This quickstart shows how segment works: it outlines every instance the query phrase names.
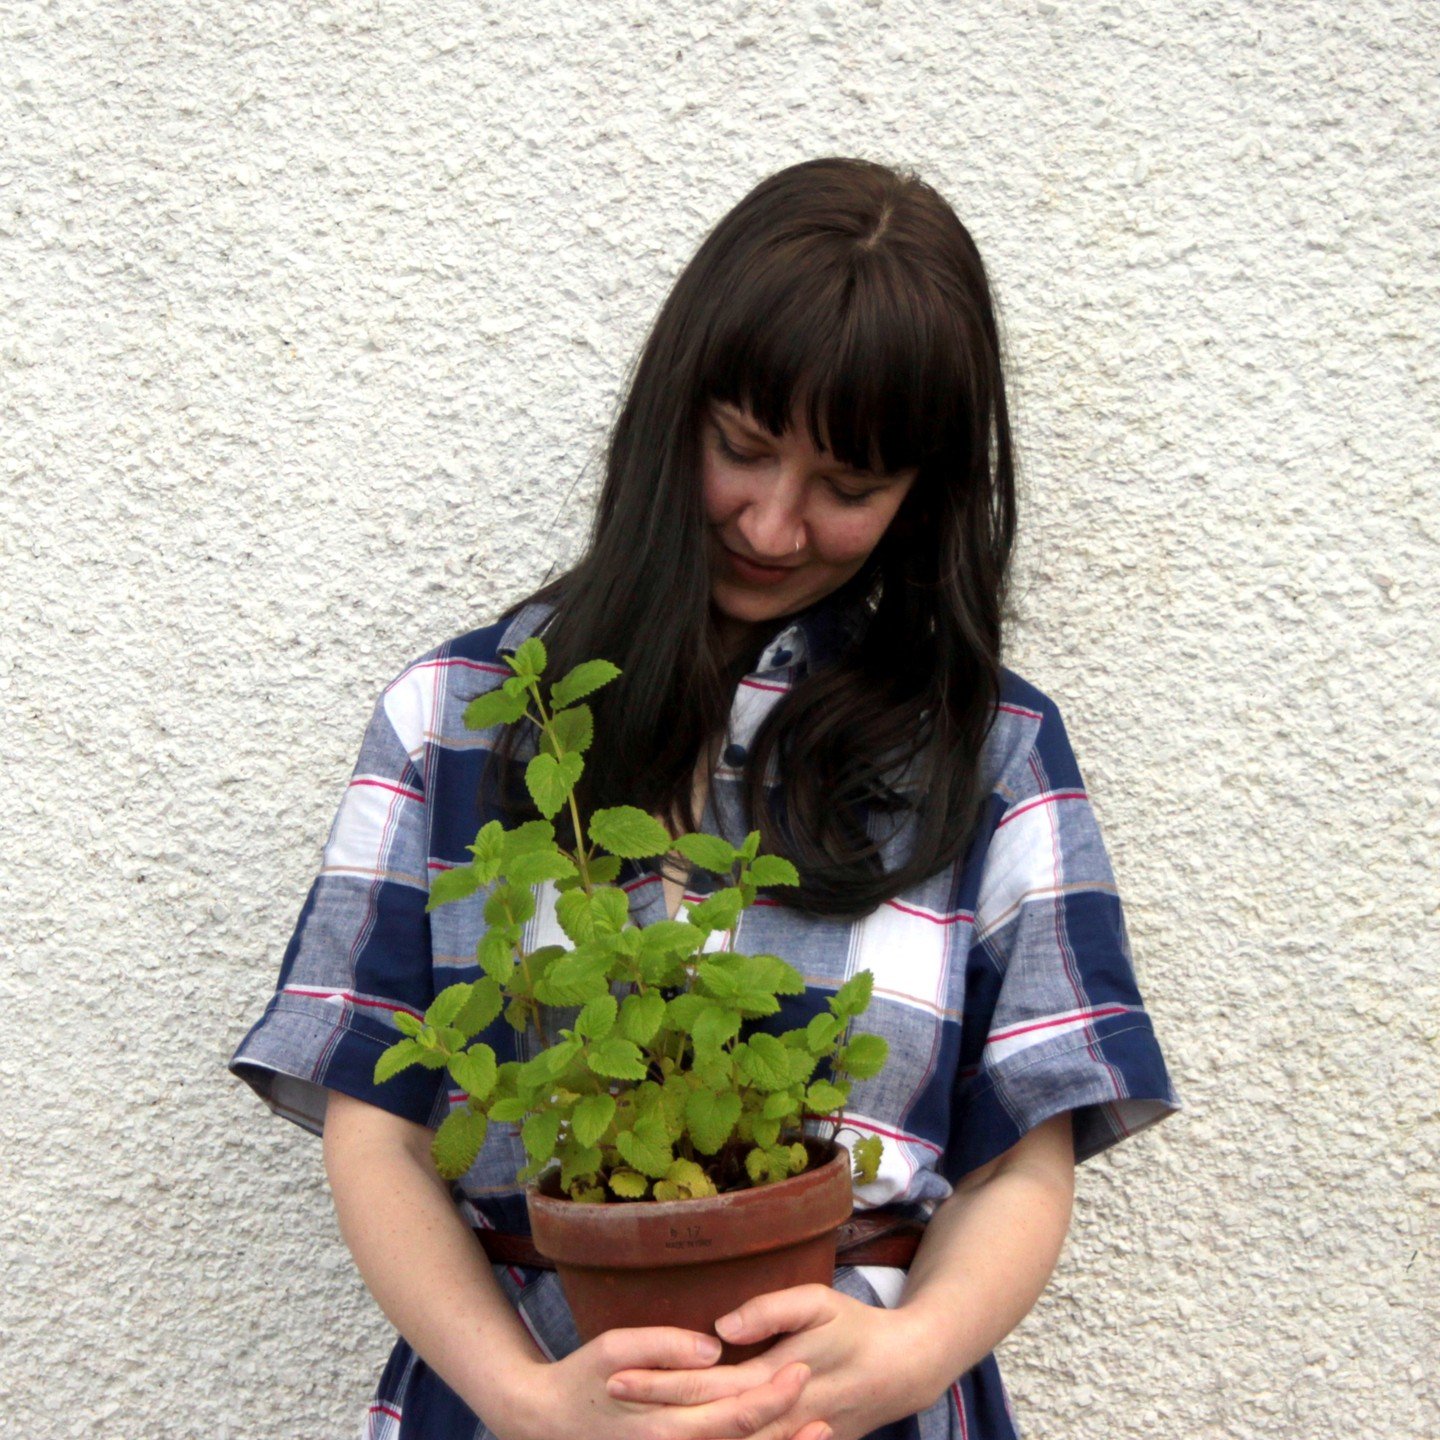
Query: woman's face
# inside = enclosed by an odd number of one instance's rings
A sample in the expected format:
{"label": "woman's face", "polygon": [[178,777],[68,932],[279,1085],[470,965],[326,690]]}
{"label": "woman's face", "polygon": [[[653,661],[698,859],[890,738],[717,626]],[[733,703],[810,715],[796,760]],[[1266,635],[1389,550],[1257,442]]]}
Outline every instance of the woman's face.
{"label": "woman's face", "polygon": [[[888,475],[849,469],[811,444],[797,409],[785,434],[774,438],[746,410],[715,400],[702,417],[703,495],[708,527],[713,602],[724,643],[731,649],[741,647],[752,626],[800,611],[840,587],[858,571],[886,531],[919,472],[915,467]],[[746,560],[771,569],[747,567]]]}

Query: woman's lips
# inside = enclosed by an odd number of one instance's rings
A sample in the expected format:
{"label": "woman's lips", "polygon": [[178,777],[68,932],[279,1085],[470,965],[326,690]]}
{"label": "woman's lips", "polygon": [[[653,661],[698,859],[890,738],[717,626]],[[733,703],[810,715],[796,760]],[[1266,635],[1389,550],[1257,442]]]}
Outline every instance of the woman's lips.
{"label": "woman's lips", "polygon": [[727,547],[723,547],[732,572],[740,578],[754,584],[775,585],[783,582],[792,570],[799,567],[794,565],[780,566],[761,566],[738,555]]}

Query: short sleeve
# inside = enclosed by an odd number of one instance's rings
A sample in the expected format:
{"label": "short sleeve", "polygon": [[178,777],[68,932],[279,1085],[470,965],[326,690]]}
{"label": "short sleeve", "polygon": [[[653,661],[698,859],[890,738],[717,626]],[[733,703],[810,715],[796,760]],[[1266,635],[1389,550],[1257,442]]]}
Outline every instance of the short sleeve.
{"label": "short sleeve", "polygon": [[1057,1113],[1072,1111],[1076,1160],[1082,1162],[1182,1108],[1138,988],[1124,916],[1110,861],[1059,711],[1047,698],[1033,745],[1008,776],[1010,797],[990,840],[980,882],[973,941],[967,969],[961,1057],[948,1166],[955,1180],[1002,1154],[1034,1127]]}
{"label": "short sleeve", "polygon": [[285,952],[274,994],[227,1064],[230,1071],[248,1083],[273,1111],[316,1134],[323,1133],[327,1089],[340,1090],[419,1124],[436,1125],[442,1117],[444,1073],[413,1066],[377,1086],[372,1077],[377,1058],[400,1034],[393,1017],[400,1009],[421,1017],[434,996],[429,916],[427,803],[420,771],[399,736],[390,710],[405,703],[394,681],[376,703],[355,766],[331,826],[320,864]]}

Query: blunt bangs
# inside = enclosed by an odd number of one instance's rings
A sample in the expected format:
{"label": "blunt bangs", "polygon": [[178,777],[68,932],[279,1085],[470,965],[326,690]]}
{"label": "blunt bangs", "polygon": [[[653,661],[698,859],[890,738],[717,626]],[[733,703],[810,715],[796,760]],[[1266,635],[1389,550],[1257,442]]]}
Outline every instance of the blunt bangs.
{"label": "blunt bangs", "polygon": [[903,273],[891,253],[861,249],[853,236],[813,236],[807,254],[775,253],[727,278],[696,368],[699,395],[741,406],[776,437],[788,430],[797,404],[812,444],[858,470],[890,474],[970,450],[975,399],[964,360],[974,339],[956,333],[951,308],[916,287],[918,277]]}

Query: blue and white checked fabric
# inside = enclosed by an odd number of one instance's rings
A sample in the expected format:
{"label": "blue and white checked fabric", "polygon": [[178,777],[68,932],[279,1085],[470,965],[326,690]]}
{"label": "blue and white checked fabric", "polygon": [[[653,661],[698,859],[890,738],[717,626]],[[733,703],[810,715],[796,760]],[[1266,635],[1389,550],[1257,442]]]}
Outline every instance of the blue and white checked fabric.
{"label": "blue and white checked fabric", "polygon": [[[962,859],[856,921],[809,917],[762,897],[729,933],[709,936],[709,948],[781,954],[804,974],[808,987],[754,1027],[778,1032],[804,1023],[849,976],[868,968],[875,976],[872,1004],[855,1028],[887,1037],[890,1059],[876,1078],[854,1084],[843,1140],[878,1134],[885,1144],[878,1178],[856,1191],[857,1209],[901,1202],[928,1216],[961,1177],[1002,1153],[1050,1115],[1072,1111],[1077,1160],[1084,1161],[1181,1108],[1138,989],[1114,875],[1059,710],[1051,700],[1008,668],[984,758],[991,793],[979,833]],[[538,628],[549,610],[533,603],[489,626],[452,638],[408,664],[380,695],[281,967],[275,993],[228,1063],[279,1114],[321,1134],[327,1089],[336,1089],[433,1128],[462,1096],[443,1073],[413,1067],[377,1088],[371,1078],[377,1055],[397,1037],[396,1010],[419,1016],[445,985],[474,977],[486,892],[425,914],[430,877],[469,858],[465,848],[494,813],[492,790],[480,797],[481,766],[498,731],[467,731],[461,718],[469,701],[511,674],[502,657]],[[823,604],[775,636],[738,690],[701,828],[740,844],[746,832],[738,783],[749,743],[765,713],[800,675],[844,644],[843,622]],[[381,1377],[363,1432],[371,1440],[487,1440],[491,1433],[400,1338]],[[872,1440],[1013,1440],[1019,1434],[993,1354],[987,1356],[926,1410],[874,1433]],[[526,1229],[523,1191],[513,1179],[526,1160],[517,1127],[495,1124],[473,1168],[451,1190],[459,1210],[475,1226]],[[496,1276],[542,1350],[557,1359],[579,1344],[554,1272],[497,1266]],[[658,862],[625,862],[620,878],[638,926],[666,917]],[[905,1273],[873,1266],[837,1270],[836,1287],[870,1304],[897,1304]],[[523,941],[527,948],[565,941],[554,915],[554,887],[543,883]],[[500,1020],[484,1036],[502,1058],[527,1058],[534,1045]],[[696,870],[679,914],[722,882]],[[907,830],[887,842],[887,863],[897,863]]]}

